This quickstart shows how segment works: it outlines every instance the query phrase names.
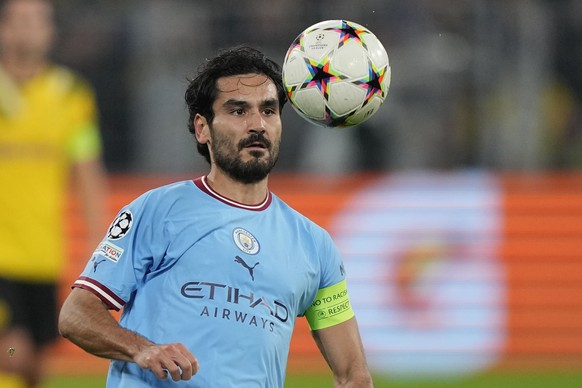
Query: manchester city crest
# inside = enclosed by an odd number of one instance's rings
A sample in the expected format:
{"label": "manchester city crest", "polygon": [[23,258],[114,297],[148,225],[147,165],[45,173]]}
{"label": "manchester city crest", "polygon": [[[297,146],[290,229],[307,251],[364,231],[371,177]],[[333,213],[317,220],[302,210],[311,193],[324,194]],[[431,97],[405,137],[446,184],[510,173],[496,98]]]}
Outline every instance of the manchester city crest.
{"label": "manchester city crest", "polygon": [[236,228],[233,232],[233,238],[235,243],[238,248],[247,254],[253,255],[258,253],[260,248],[259,244],[256,238],[248,231],[242,228]]}

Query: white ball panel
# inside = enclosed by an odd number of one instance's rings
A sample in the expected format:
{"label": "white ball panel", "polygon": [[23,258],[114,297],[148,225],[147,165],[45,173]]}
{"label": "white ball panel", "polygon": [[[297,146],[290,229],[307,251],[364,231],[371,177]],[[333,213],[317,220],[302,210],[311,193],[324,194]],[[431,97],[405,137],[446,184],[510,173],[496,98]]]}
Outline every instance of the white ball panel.
{"label": "white ball panel", "polygon": [[339,82],[334,82],[329,85],[328,96],[328,107],[337,115],[344,115],[355,110],[362,105],[366,94],[366,90],[350,82],[341,81]]}
{"label": "white ball panel", "polygon": [[386,51],[382,44],[375,35],[370,33],[364,35],[363,39],[368,49],[368,54],[370,59],[377,69],[384,67],[389,65],[389,59]]}
{"label": "white ball panel", "polygon": [[309,33],[305,34],[303,41],[303,46],[305,54],[307,57],[320,62],[326,56],[336,48],[339,42],[340,36],[338,32],[317,29]]}
{"label": "white ball panel", "polygon": [[325,119],[325,100],[321,92],[316,88],[307,88],[298,91],[294,94],[293,99],[295,105],[306,115],[312,118],[317,119]]}
{"label": "white ball panel", "polygon": [[345,45],[335,50],[332,60],[332,66],[335,71],[338,71],[347,76],[354,79],[358,79],[368,75],[368,65],[367,54],[361,44],[356,39],[349,40]]}
{"label": "white ball panel", "polygon": [[305,64],[303,54],[298,50],[296,49],[290,52],[286,60],[285,65],[283,71],[283,82],[289,86],[293,86],[301,84],[308,76],[309,72]]}
{"label": "white ball panel", "polygon": [[375,114],[383,103],[382,99],[378,97],[374,97],[363,107],[352,115],[346,120],[346,124],[351,125],[355,125],[363,122],[367,120]]}

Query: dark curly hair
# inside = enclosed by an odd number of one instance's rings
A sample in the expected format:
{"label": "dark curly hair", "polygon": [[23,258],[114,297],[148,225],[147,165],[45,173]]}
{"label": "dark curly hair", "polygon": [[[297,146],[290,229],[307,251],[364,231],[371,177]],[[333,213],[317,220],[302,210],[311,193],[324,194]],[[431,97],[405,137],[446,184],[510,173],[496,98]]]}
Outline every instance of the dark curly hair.
{"label": "dark curly hair", "polygon": [[[282,81],[281,68],[277,63],[267,57],[259,50],[246,46],[239,46],[223,50],[216,56],[208,60],[201,65],[195,78],[190,80],[185,95],[185,99],[189,112],[188,131],[195,136],[194,119],[197,114],[201,114],[211,124],[214,117],[212,106],[218,95],[217,82],[218,78],[246,74],[262,74],[270,78],[275,84],[277,90],[280,112],[287,101],[287,95]],[[197,143],[197,150],[210,164],[210,153],[206,144]]]}

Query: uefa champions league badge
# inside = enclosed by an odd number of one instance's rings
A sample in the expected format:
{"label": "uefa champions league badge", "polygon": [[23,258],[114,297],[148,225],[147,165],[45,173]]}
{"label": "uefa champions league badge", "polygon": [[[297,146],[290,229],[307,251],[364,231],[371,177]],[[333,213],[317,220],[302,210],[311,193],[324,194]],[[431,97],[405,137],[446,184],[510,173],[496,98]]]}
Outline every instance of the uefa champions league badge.
{"label": "uefa champions league badge", "polygon": [[247,254],[251,255],[255,255],[259,252],[260,246],[257,240],[251,233],[246,230],[242,228],[236,228],[233,232],[233,239],[236,245],[239,249]]}
{"label": "uefa champions league badge", "polygon": [[129,231],[132,225],[133,221],[133,216],[130,210],[125,210],[120,213],[112,223],[107,233],[107,238],[110,240],[118,240],[124,237]]}

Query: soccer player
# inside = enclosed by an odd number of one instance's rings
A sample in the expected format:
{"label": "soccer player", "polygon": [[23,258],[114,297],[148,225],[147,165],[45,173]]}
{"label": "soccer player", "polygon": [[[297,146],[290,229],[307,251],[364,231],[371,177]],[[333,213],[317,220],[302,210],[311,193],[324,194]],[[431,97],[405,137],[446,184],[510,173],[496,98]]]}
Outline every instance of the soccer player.
{"label": "soccer player", "polygon": [[0,386],[36,386],[40,380],[42,350],[58,337],[57,324],[57,282],[61,275],[66,254],[62,224],[65,198],[69,190],[68,175],[73,172],[81,205],[87,216],[87,226],[93,237],[92,246],[102,237],[102,227],[98,220],[102,215],[104,174],[100,158],[100,144],[93,92],[87,84],[69,70],[50,62],[49,52],[54,36],[53,6],[47,0],[0,0],[0,294],[0,361]]}
{"label": "soccer player", "polygon": [[[281,112],[286,100],[279,66],[257,50],[247,47],[238,47],[224,51],[205,63],[187,89],[186,100],[190,113],[189,130],[196,137],[198,150],[211,165],[207,175],[157,188],[145,193],[121,210],[76,282],[60,313],[59,327],[62,335],[90,353],[111,359],[107,387],[189,386],[194,387],[283,387],[290,341],[297,316],[306,316],[315,340],[332,371],[336,387],[372,387],[372,381],[367,367],[355,317],[350,305],[342,261],[328,233],[292,209],[268,189],[268,175],[278,159],[282,131]],[[108,311],[124,309],[119,324]]]}

